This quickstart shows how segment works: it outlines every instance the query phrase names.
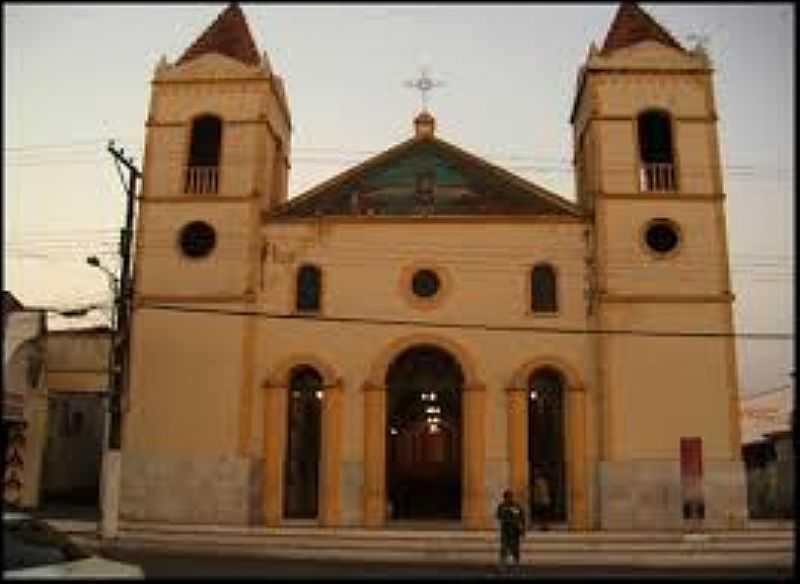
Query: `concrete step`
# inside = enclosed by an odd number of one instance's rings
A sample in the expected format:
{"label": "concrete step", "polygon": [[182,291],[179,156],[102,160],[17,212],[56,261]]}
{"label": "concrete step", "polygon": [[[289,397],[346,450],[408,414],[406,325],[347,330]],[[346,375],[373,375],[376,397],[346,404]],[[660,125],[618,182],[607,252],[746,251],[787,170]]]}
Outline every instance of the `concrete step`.
{"label": "concrete step", "polygon": [[[289,539],[296,538],[309,539],[352,540],[365,542],[374,541],[406,541],[438,539],[454,542],[474,542],[497,541],[499,536],[497,530],[476,530],[432,528],[428,529],[366,528],[350,527],[331,528],[311,526],[303,527],[222,526],[218,525],[147,523],[142,522],[122,522],[121,531],[127,534],[162,534],[178,536],[183,535],[191,536],[207,534],[213,536],[268,539],[272,538]],[[698,532],[664,531],[653,532],[597,531],[529,530],[526,534],[526,540],[544,543],[554,542],[579,543],[622,543],[626,544],[649,543],[698,542],[774,542],[794,540],[794,531],[790,529],[778,530],[723,530]]]}
{"label": "concrete step", "polygon": [[[152,538],[124,537],[114,545],[133,549],[226,555],[237,555],[291,559],[340,560],[399,563],[454,563],[468,565],[494,565],[497,561],[498,546],[496,542],[475,548],[451,547],[429,544],[415,549],[404,546],[387,546],[366,549],[362,546],[351,547],[344,545],[308,546],[267,544],[249,545],[227,541],[159,541]],[[705,567],[760,566],[793,567],[794,548],[736,551],[715,551],[699,549],[643,550],[590,550],[568,549],[558,551],[542,549],[525,544],[521,551],[522,561],[525,565],[662,567],[681,566]]]}
{"label": "concrete step", "polygon": [[[384,528],[380,529],[303,527],[251,528],[220,526],[162,525],[158,526],[126,523],[120,533],[120,540],[132,545],[152,545],[156,548],[176,543],[207,551],[222,550],[259,555],[299,559],[312,558],[406,562],[453,562],[473,564],[494,564],[497,560],[499,538],[496,531],[483,530],[475,531],[444,529],[415,530]],[[691,566],[762,565],[792,566],[794,551],[794,532],[789,530],[748,532],[721,532],[686,534],[679,532],[528,532],[522,543],[521,550],[526,563],[558,565],[601,565],[656,566],[683,565]]]}
{"label": "concrete step", "polygon": [[[180,524],[123,521],[115,546],[144,549],[289,558],[389,562],[452,562],[466,564],[494,564],[497,560],[499,538],[496,530],[465,530],[454,525],[413,529],[406,527],[363,528],[353,527],[329,528],[310,525],[277,527]],[[523,563],[542,565],[675,566],[792,566],[795,546],[793,529],[765,529],[725,530],[690,533],[675,531],[653,532],[580,532],[560,530],[528,531],[521,547]],[[61,528],[80,537],[83,542],[98,546],[107,545],[96,538],[96,523],[53,521]]]}

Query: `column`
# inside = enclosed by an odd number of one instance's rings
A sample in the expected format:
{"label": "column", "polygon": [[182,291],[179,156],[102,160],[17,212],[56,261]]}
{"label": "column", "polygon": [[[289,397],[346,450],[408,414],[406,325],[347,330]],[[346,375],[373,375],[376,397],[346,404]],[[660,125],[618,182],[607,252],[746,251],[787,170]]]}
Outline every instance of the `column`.
{"label": "column", "polygon": [[282,506],[283,496],[283,479],[287,416],[287,402],[288,388],[279,386],[266,386],[264,390],[264,450],[263,454],[264,462],[263,466],[264,472],[263,506],[265,525],[274,526],[280,525],[283,514]]}
{"label": "column", "polygon": [[571,530],[589,530],[589,515],[587,491],[586,447],[585,408],[585,389],[580,387],[568,388],[567,395],[569,417],[568,426],[571,438],[570,464],[568,470],[569,475],[570,495],[569,502],[571,509],[569,523]]}
{"label": "column", "polygon": [[382,386],[377,386],[368,382],[363,385],[364,398],[364,526],[377,527],[384,525],[386,517],[385,468],[386,401],[386,388]]}
{"label": "column", "polygon": [[485,479],[486,447],[486,431],[485,426],[486,420],[485,403],[486,393],[485,386],[477,384],[463,389],[464,442],[463,459],[464,463],[463,494],[463,523],[467,528],[478,529],[491,527],[489,521]]}
{"label": "column", "polygon": [[508,456],[510,473],[510,487],[514,495],[514,499],[522,504],[526,508],[530,508],[530,494],[528,474],[527,406],[528,400],[528,392],[526,388],[507,388],[507,395],[508,414],[507,423]]}
{"label": "column", "polygon": [[322,403],[322,428],[321,477],[319,494],[320,498],[320,524],[327,526],[339,526],[341,521],[341,463],[342,441],[342,416],[343,388],[340,381],[334,385],[325,388]]}

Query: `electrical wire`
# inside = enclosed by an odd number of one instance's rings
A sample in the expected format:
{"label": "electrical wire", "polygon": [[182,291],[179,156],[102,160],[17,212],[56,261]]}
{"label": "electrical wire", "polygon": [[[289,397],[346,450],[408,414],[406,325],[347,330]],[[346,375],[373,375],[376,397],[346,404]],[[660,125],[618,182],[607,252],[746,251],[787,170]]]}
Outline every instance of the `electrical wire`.
{"label": "electrical wire", "polygon": [[[19,160],[5,160],[6,164],[13,166],[34,166],[50,164],[72,164],[103,163],[106,159],[101,157],[86,159],[86,155],[99,156],[102,144],[98,141],[28,146],[4,147],[4,151],[23,159]],[[724,171],[726,177],[768,177],[773,180],[793,180],[794,170],[786,168],[769,168],[752,165],[700,166],[694,167],[684,164],[680,166],[680,177],[689,178],[708,175],[709,171],[719,169]],[[529,161],[535,164],[510,164],[507,169],[521,171],[532,171],[574,173],[574,166],[563,158],[556,159],[538,158],[527,155],[488,153],[479,156],[495,164],[504,161]],[[366,160],[350,157],[354,155],[377,156],[383,152],[376,150],[351,150],[333,147],[295,147],[294,152],[322,151],[335,153],[348,158],[336,158],[321,156],[295,156],[291,158],[292,163],[301,163],[339,165],[358,165]],[[635,165],[604,165],[604,171],[608,173],[623,173],[638,172],[639,168]],[[252,159],[244,157],[235,158],[228,156],[226,160],[226,166],[241,164],[252,164]],[[52,158],[52,149],[72,149],[71,158]],[[179,152],[160,156],[161,160],[176,161],[183,161],[184,155]],[[98,145],[92,150],[74,149],[75,144]],[[60,157],[65,152],[56,152]]]}
{"label": "electrical wire", "polygon": [[344,324],[419,326],[423,327],[472,330],[480,330],[488,332],[533,332],[543,334],[606,335],[617,335],[655,337],[708,338],[739,338],[755,340],[794,340],[794,333],[733,333],[713,331],[659,331],[640,329],[591,329],[576,327],[545,327],[529,325],[491,325],[483,323],[453,323],[432,321],[358,317],[336,317],[328,315],[317,315],[273,313],[257,310],[242,310],[180,306],[150,302],[144,302],[136,306],[136,310],[146,309],[171,311],[183,313],[197,313],[233,316],[255,316],[271,320],[287,320]]}

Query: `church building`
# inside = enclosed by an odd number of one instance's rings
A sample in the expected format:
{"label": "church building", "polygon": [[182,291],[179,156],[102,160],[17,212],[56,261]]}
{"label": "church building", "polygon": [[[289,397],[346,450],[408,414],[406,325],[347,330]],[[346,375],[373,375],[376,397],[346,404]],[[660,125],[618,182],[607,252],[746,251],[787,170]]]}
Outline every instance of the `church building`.
{"label": "church building", "polygon": [[283,80],[255,45],[239,4],[231,3],[177,60],[158,62],[152,82],[137,223],[129,383],[123,398],[120,518],[124,519],[241,525],[365,527],[451,522],[472,530],[495,527],[494,511],[506,487],[533,514],[532,485],[541,476],[550,488],[547,522],[565,530],[678,529],[691,519],[710,527],[739,527],[746,519],[745,475],[740,452],[738,389],[723,182],[711,61],[702,47],[687,49],[635,3],[621,3],[600,48],[591,42],[571,99],[576,203],[447,142],[425,107],[409,124],[409,138],[298,196],[287,196],[293,118]]}

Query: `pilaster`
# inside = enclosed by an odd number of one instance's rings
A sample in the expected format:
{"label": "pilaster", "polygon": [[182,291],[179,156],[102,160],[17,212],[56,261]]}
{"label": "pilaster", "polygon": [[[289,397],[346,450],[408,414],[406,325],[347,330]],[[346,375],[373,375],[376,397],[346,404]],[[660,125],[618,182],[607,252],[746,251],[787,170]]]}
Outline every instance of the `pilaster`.
{"label": "pilaster", "polygon": [[341,524],[341,482],[342,438],[342,414],[343,388],[340,380],[335,385],[325,388],[322,404],[322,442],[321,463],[322,469],[320,487],[320,524],[327,526],[337,526]]}
{"label": "pilaster", "polygon": [[264,474],[263,505],[265,525],[274,526],[280,525],[282,517],[284,457],[287,416],[287,402],[288,388],[284,386],[266,386],[264,397]]}
{"label": "pilaster", "polygon": [[370,527],[382,527],[386,521],[385,456],[386,413],[386,388],[368,382],[363,385],[364,397],[364,490],[363,494],[364,514],[364,525]]}
{"label": "pilaster", "polygon": [[530,499],[528,471],[527,404],[528,392],[526,388],[507,388],[507,395],[508,414],[507,423],[508,454],[510,473],[510,486],[515,500],[522,503],[526,509],[530,509]]}
{"label": "pilaster", "polygon": [[486,413],[485,409],[486,393],[485,386],[478,384],[463,388],[464,431],[465,435],[463,457],[464,465],[463,508],[463,523],[467,528],[476,529],[482,529],[491,527],[488,512],[485,474],[486,462]]}
{"label": "pilaster", "polygon": [[571,438],[569,460],[569,502],[571,511],[569,517],[570,528],[574,530],[588,530],[590,523],[587,487],[586,438],[586,407],[585,390],[581,387],[569,387],[567,393],[567,411],[569,412],[568,429]]}

